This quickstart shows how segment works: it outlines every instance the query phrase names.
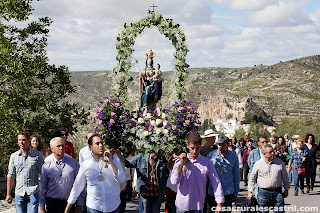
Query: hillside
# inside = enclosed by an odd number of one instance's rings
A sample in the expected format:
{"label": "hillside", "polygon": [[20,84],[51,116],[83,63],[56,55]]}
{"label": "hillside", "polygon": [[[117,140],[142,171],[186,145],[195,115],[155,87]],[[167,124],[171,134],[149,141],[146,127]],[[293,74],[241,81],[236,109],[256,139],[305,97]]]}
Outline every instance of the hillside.
{"label": "hillside", "polygon": [[[210,116],[204,112],[209,112],[216,109],[219,104],[214,104],[214,100],[222,97],[225,104],[225,108],[238,118],[242,117],[246,110],[257,112],[262,115],[265,112],[268,118],[278,121],[283,117],[309,116],[316,117],[320,117],[320,93],[318,80],[320,76],[320,55],[311,56],[279,63],[272,65],[255,65],[254,67],[234,68],[221,68],[217,67],[207,68],[190,68],[187,81],[187,99],[195,101],[194,105],[205,117]],[[72,72],[71,82],[77,87],[77,93],[71,96],[71,101],[76,101],[88,109],[94,109],[96,105],[103,97],[111,94],[110,88],[112,81],[107,72],[102,71],[98,72]],[[128,83],[129,93],[128,97],[132,106],[135,106],[138,101],[138,73],[130,73],[133,80]],[[164,84],[164,94],[160,104],[164,107],[168,106],[169,85],[173,72],[163,72]],[[222,116],[220,108],[218,113],[213,113],[216,117]]]}

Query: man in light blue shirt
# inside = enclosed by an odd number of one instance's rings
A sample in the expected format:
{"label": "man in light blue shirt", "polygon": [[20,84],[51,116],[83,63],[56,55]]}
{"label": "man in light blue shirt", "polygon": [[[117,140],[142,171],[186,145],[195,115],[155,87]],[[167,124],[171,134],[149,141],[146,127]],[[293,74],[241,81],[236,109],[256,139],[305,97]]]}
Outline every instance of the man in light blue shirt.
{"label": "man in light blue shirt", "polygon": [[[232,201],[236,202],[238,198],[240,180],[239,165],[239,161],[237,155],[232,152],[233,151],[228,150],[229,144],[229,138],[225,136],[221,136],[217,141],[218,149],[213,151],[208,154],[207,158],[212,161],[221,182],[223,190],[224,196],[225,201],[223,207],[224,207],[223,212],[231,212],[232,208]],[[208,195],[208,199],[209,209],[213,211],[212,207],[217,206],[215,201],[212,187],[209,184]]]}
{"label": "man in light blue shirt", "polygon": [[258,160],[260,160],[260,158],[264,157],[261,151],[261,150],[263,146],[263,145],[267,143],[267,141],[266,137],[263,136],[259,137],[258,148],[253,150],[252,153],[251,151],[248,157],[248,165],[250,169],[251,172],[253,168],[253,166]]}
{"label": "man in light blue shirt", "polygon": [[[79,153],[79,162],[80,164],[86,160],[92,157],[92,152],[89,147],[89,145],[86,146],[82,148],[81,149]],[[95,134],[93,133],[90,133],[86,134],[86,143],[88,143],[88,139],[93,135]]]}

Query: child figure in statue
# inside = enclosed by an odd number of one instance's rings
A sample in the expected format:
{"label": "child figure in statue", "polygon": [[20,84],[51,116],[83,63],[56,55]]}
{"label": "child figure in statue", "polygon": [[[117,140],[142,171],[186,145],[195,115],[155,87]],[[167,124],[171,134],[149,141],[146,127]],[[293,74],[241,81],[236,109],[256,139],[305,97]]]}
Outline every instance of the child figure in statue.
{"label": "child figure in statue", "polygon": [[[140,108],[145,107],[148,109],[155,109],[156,107],[156,103],[161,99],[162,93],[162,80],[161,76],[162,74],[160,70],[160,66],[158,63],[156,71],[153,66],[153,58],[155,54],[152,50],[151,50],[146,53],[147,60],[146,58],[146,68],[141,72],[139,77],[140,83]],[[135,62],[138,64],[138,61]]]}

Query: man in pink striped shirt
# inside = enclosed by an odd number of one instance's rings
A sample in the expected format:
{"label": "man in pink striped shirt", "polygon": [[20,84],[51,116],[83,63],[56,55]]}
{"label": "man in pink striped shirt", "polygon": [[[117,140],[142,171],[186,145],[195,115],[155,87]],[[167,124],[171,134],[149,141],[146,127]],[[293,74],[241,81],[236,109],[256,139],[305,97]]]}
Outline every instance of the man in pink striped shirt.
{"label": "man in pink striped shirt", "polygon": [[213,187],[215,198],[217,205],[216,212],[220,212],[224,201],[224,196],[222,186],[220,182],[219,178],[213,165],[211,161],[199,154],[201,145],[201,140],[200,135],[196,132],[189,136],[188,139],[187,148],[189,149],[189,153],[187,154],[184,153],[179,156],[179,160],[176,161],[173,170],[172,169],[171,181],[173,184],[177,184],[177,194],[175,203],[177,208],[177,213],[201,213],[204,206],[204,202],[206,194],[206,181],[208,176],[210,182]]}

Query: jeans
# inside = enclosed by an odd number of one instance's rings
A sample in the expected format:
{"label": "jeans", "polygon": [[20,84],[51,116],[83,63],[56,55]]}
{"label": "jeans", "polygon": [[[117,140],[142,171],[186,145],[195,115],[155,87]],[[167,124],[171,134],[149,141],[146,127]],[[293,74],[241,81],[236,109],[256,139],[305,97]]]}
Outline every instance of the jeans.
{"label": "jeans", "polygon": [[180,210],[177,206],[176,211],[176,213],[203,213],[203,211],[201,210],[195,210],[185,211],[181,209]]}
{"label": "jeans", "polygon": [[[90,213],[103,213],[103,212],[93,209],[92,209],[88,207],[87,208],[87,212]],[[111,212],[108,213],[119,213],[120,211],[120,204],[117,209]]]}
{"label": "jeans", "polygon": [[140,196],[141,202],[142,200],[143,208],[143,213],[160,213],[160,208],[164,197],[162,196],[148,196],[146,197]]}
{"label": "jeans", "polygon": [[15,199],[16,213],[36,213],[38,212],[39,198],[39,194],[38,192],[30,195],[25,194],[24,196],[15,195]]}
{"label": "jeans", "polygon": [[284,199],[282,193],[282,189],[280,188],[279,190],[275,191],[269,191],[259,188],[258,191],[258,195],[257,200],[259,207],[260,212],[264,213],[266,212],[270,212],[265,209],[262,208],[266,207],[274,207],[273,212],[276,213],[284,212]]}
{"label": "jeans", "polygon": [[299,191],[299,187],[300,185],[300,190],[303,191],[304,187],[304,180],[305,176],[303,175],[298,176],[297,168],[292,168],[293,179],[294,181],[295,192],[298,192]]}
{"label": "jeans", "polygon": [[[212,208],[217,206],[217,204],[215,200],[215,197],[208,194],[207,193],[208,202],[208,206],[209,206],[207,210],[207,213],[210,213],[215,211],[212,211]],[[223,204],[223,207],[230,207],[231,210],[232,207],[232,203],[234,199],[234,194],[228,194],[230,195],[225,195],[224,198],[225,200]],[[223,211],[226,213],[230,212],[232,211]]]}

